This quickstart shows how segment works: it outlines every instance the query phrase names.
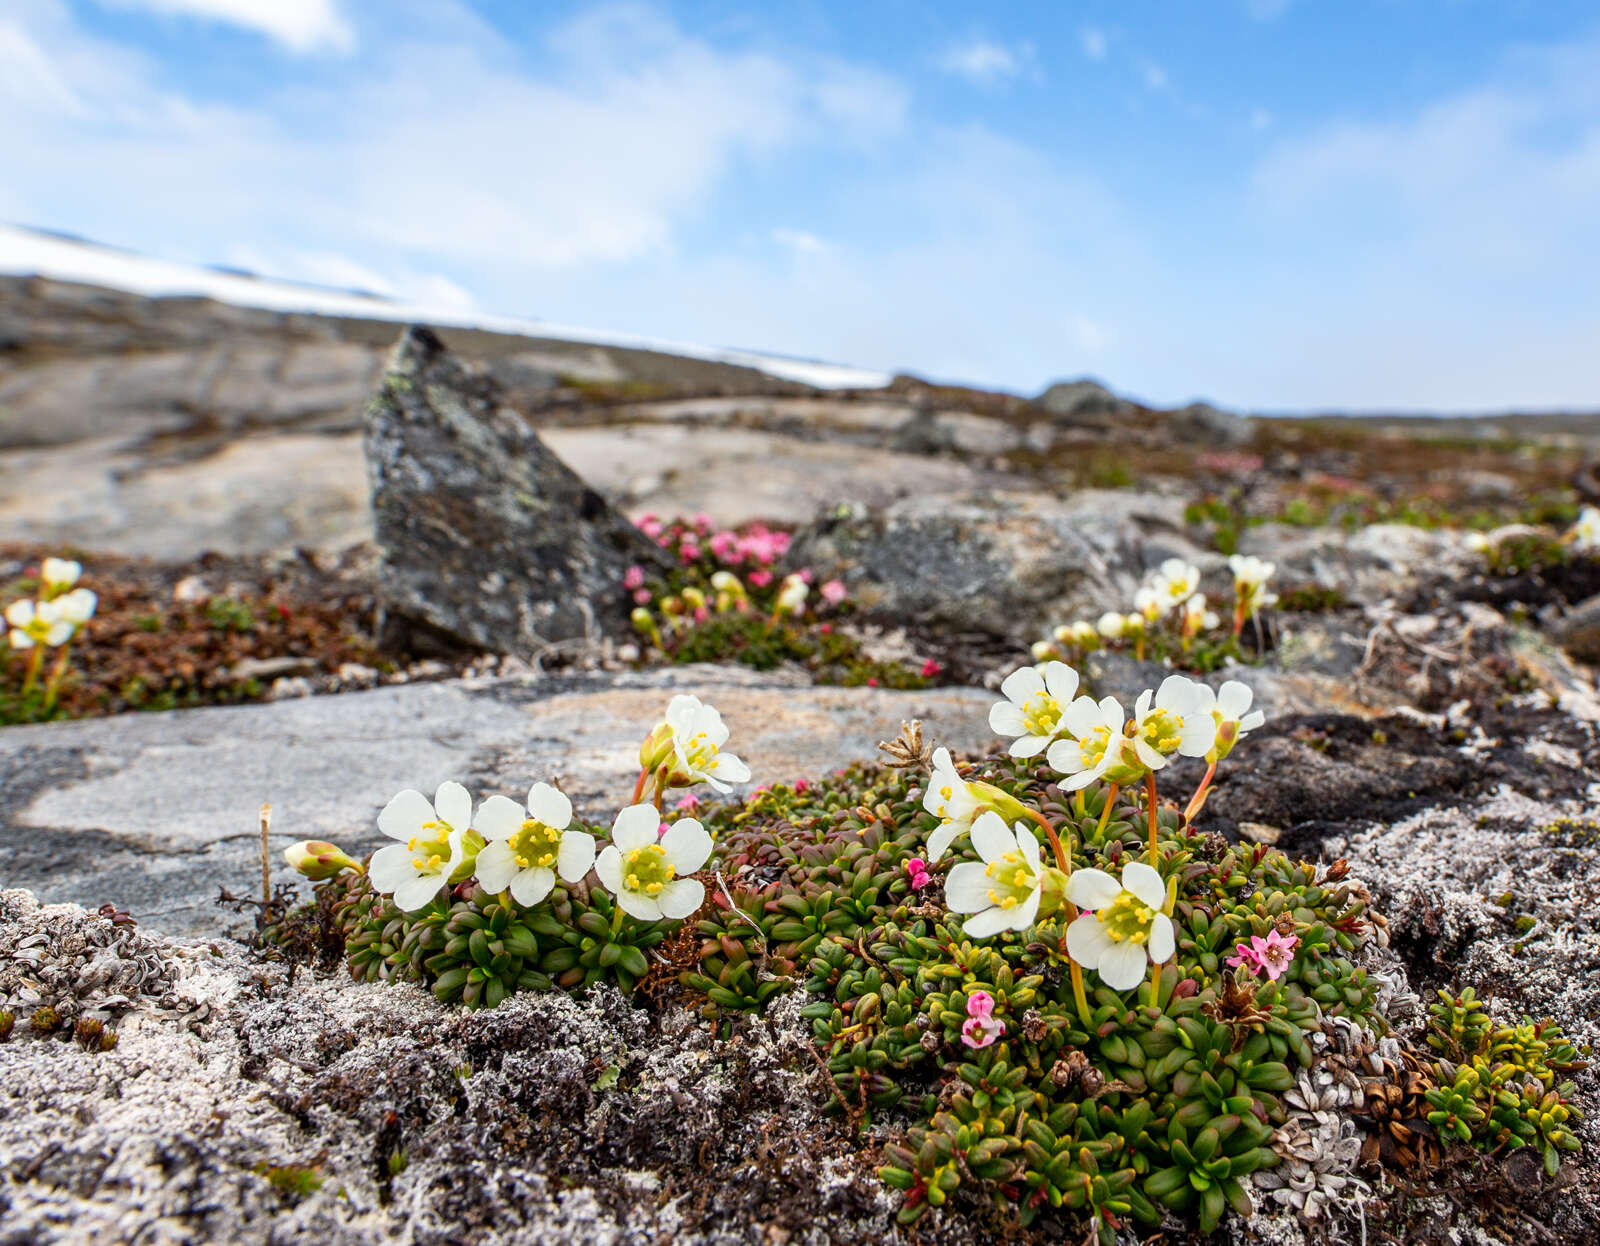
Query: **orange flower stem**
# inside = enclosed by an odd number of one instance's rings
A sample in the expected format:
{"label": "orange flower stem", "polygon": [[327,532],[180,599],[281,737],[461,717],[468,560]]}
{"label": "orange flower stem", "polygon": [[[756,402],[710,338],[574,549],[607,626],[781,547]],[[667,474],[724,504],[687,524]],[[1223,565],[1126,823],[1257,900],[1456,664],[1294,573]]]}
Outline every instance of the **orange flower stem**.
{"label": "orange flower stem", "polygon": [[1108,785],[1105,805],[1097,826],[1096,833],[1097,837],[1103,833],[1109,821],[1111,813],[1120,790],[1117,784],[1113,783]]}
{"label": "orange flower stem", "polygon": [[641,803],[645,786],[650,774],[648,770],[642,768],[638,777],[630,804],[636,804]]}
{"label": "orange flower stem", "polygon": [[1024,807],[1025,814],[1043,829],[1055,855],[1057,866],[1066,874],[1070,876],[1072,868],[1071,863],[1070,849],[1065,848],[1056,830],[1045,816],[1038,811]]}
{"label": "orange flower stem", "polygon": [[35,684],[42,664],[43,656],[43,647],[36,643],[30,652],[21,691],[24,696],[31,691]]}
{"label": "orange flower stem", "polygon": [[1204,803],[1217,766],[1217,760],[1212,758],[1206,772],[1186,808],[1184,816],[1185,824],[1190,823],[1199,812]]}

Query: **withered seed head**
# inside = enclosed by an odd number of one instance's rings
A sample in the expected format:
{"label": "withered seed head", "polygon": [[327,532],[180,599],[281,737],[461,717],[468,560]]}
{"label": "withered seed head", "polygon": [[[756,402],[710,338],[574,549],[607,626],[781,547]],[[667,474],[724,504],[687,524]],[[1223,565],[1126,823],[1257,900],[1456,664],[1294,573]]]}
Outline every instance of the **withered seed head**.
{"label": "withered seed head", "polygon": [[886,764],[895,768],[918,768],[931,772],[932,747],[925,742],[920,721],[914,720],[909,722],[902,722],[900,735],[896,739],[879,743],[877,748],[890,758]]}

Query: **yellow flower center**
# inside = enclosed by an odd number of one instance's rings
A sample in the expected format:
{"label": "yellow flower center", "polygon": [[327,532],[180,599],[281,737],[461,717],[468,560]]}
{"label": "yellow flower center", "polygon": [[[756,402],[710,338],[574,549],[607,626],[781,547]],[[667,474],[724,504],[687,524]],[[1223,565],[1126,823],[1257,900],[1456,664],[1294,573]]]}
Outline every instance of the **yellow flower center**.
{"label": "yellow flower center", "polygon": [[452,852],[449,840],[453,828],[446,822],[435,820],[423,824],[421,829],[424,833],[408,840],[408,849],[413,853],[412,866],[421,872],[436,872],[451,858]]}
{"label": "yellow flower center", "polygon": [[1013,909],[1030,895],[1037,880],[1019,851],[1012,851],[986,865],[985,874],[990,883],[988,897],[991,904],[1002,909]]}
{"label": "yellow flower center", "polygon": [[948,802],[953,798],[953,786],[947,782],[940,786],[938,790],[941,801],[936,808],[936,815],[942,819],[949,819]]}
{"label": "yellow flower center", "polygon": [[690,771],[704,773],[710,770],[718,753],[718,746],[710,741],[709,735],[701,730],[681,742],[682,753]]}
{"label": "yellow flower center", "polygon": [[555,865],[563,832],[531,818],[524,821],[510,839],[510,846],[514,861],[520,869],[539,867],[549,868]]}
{"label": "yellow flower center", "polygon": [[1085,768],[1091,769],[1099,765],[1110,745],[1111,733],[1109,729],[1103,726],[1097,726],[1078,740]]}
{"label": "yellow flower center", "polygon": [[628,890],[652,897],[657,896],[675,876],[675,868],[659,845],[651,844],[629,852],[625,859],[625,885]]}
{"label": "yellow flower center", "polygon": [[52,625],[49,621],[36,614],[21,630],[36,642],[44,642],[47,638],[51,629]]}
{"label": "yellow flower center", "polygon": [[1170,755],[1178,749],[1184,727],[1184,718],[1168,710],[1158,707],[1149,713],[1140,728],[1140,734],[1148,744],[1164,756]]}
{"label": "yellow flower center", "polygon": [[1056,733],[1061,714],[1059,702],[1044,690],[1031,695],[1022,706],[1022,720],[1030,735],[1043,736],[1051,736]]}
{"label": "yellow flower center", "polygon": [[1123,889],[1115,899],[1096,914],[1108,937],[1115,943],[1128,942],[1138,945],[1145,944],[1148,940],[1156,912],[1130,891]]}

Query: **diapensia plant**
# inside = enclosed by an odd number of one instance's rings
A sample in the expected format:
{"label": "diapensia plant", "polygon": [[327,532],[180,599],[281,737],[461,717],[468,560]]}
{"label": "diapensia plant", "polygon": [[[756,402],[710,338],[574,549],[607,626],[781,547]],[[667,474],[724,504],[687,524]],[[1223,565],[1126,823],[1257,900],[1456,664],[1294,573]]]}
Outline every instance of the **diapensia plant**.
{"label": "diapensia plant", "polygon": [[1166,559],[1135,592],[1130,612],[1107,611],[1093,621],[1082,619],[1057,627],[1050,638],[1032,645],[1034,661],[1080,662],[1088,654],[1102,648],[1126,648],[1140,661],[1147,656],[1170,657],[1180,663],[1201,659],[1200,650],[1234,653],[1245,625],[1278,600],[1268,586],[1276,565],[1254,557],[1235,555],[1228,560],[1232,581],[1231,634],[1222,630],[1222,618],[1200,588],[1201,574],[1197,566],[1177,557]]}
{"label": "diapensia plant", "polygon": [[[938,1209],[983,1218],[993,1236],[1041,1221],[1050,1233],[1082,1240],[1086,1221],[1102,1242],[1173,1213],[1193,1214],[1207,1232],[1229,1211],[1251,1214],[1252,1174],[1280,1163],[1277,1128],[1289,1120],[1288,1092],[1334,1020],[1383,1033],[1379,986],[1362,964],[1384,928],[1343,862],[1319,869],[1264,845],[1234,845],[1195,826],[1220,767],[1264,721],[1244,683],[1229,679],[1215,688],[1175,675],[1126,704],[1083,696],[1071,667],[1049,663],[1012,672],[988,718],[1005,748],[974,766],[925,741],[914,723],[888,746],[888,766],[856,765],[819,780],[766,785],[741,800],[701,802],[692,788],[723,789],[750,779],[716,710],[679,696],[640,744],[638,776],[609,827],[582,824],[554,785],[537,782],[523,800],[493,795],[477,806],[458,784],[396,796],[378,818],[390,843],[361,864],[328,843],[297,844],[289,860],[318,882],[320,904],[299,914],[332,913],[350,971],[360,978],[418,980],[444,1001],[492,1007],[513,990],[580,989],[601,981],[693,1007],[723,1035],[784,992],[803,991],[827,1106],[857,1127],[888,1125],[881,1177],[904,1194],[904,1222]],[[1572,1108],[1560,1073],[1575,1058],[1546,1023],[1473,1087],[1440,1081],[1428,1101],[1445,1121],[1465,1120],[1474,1146],[1539,1145],[1547,1158],[1570,1149]],[[294,915],[268,936],[288,943]],[[1470,1016],[1450,1032],[1482,1030]]]}
{"label": "diapensia plant", "polygon": [[[24,707],[36,701],[46,717],[55,709],[62,681],[68,673],[72,643],[93,618],[98,602],[96,593],[78,584],[84,568],[77,561],[48,556],[41,561],[34,596],[12,601],[5,609],[9,649],[20,658],[21,671],[18,696]],[[48,652],[56,652],[48,673],[40,682]]]}

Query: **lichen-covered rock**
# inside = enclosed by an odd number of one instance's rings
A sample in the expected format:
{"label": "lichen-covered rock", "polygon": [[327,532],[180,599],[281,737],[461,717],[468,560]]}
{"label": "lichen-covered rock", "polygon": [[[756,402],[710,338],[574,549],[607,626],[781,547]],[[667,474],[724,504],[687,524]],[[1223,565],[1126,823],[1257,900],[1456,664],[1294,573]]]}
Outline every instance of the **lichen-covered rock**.
{"label": "lichen-covered rock", "polygon": [[1032,641],[1043,629],[1082,614],[1092,614],[1130,601],[1138,579],[1140,530],[1131,519],[1046,495],[999,493],[959,499],[911,497],[878,514],[827,515],[797,535],[788,555],[792,567],[809,567],[819,581],[838,577],[846,583],[853,602],[871,617]]}
{"label": "lichen-covered rock", "polygon": [[556,642],[623,628],[627,603],[617,587],[630,564],[659,564],[662,552],[549,450],[520,415],[503,404],[499,387],[486,377],[472,375],[426,328],[410,328],[397,345],[386,373],[366,413],[365,446],[380,559],[378,584],[384,644],[411,649],[429,640],[526,656]]}

